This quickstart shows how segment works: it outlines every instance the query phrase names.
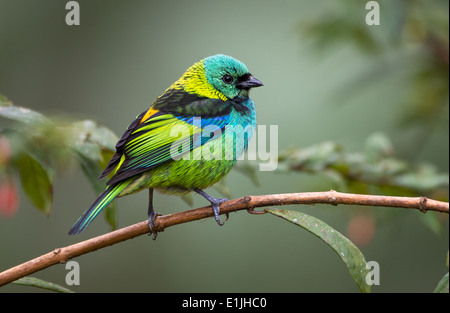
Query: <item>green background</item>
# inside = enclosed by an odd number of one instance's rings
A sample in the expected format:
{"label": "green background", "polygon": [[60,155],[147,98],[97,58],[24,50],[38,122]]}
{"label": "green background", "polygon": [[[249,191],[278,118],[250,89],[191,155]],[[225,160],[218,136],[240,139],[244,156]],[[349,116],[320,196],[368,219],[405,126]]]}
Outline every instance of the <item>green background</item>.
{"label": "green background", "polygon": [[[0,1],[0,92],[16,104],[64,119],[92,119],[121,135],[130,122],[143,111],[194,62],[216,53],[229,54],[244,62],[255,77],[264,82],[264,87],[253,90],[251,96],[257,106],[258,124],[278,125],[279,148],[302,147],[329,140],[337,142],[350,151],[362,151],[365,139],[374,132],[383,131],[392,139],[398,155],[412,162],[428,161],[438,166],[440,171],[449,172],[448,103],[444,113],[444,123],[439,124],[418,144],[418,127],[404,125],[399,122],[409,105],[402,100],[409,94],[408,65],[366,85],[352,85],[365,70],[385,63],[386,59],[369,57],[344,39],[320,53],[314,49],[310,38],[299,30],[305,20],[326,19],[338,11],[345,1],[276,1],[80,1],[81,25],[68,27],[65,23],[65,1]],[[271,215],[253,216],[243,211],[232,215],[224,227],[218,227],[213,218],[167,229],[154,241],[144,236],[76,258],[81,270],[81,285],[68,287],[78,292],[359,292],[344,265],[335,253],[321,241],[304,230]],[[377,219],[375,239],[369,245],[361,248],[367,260],[379,261],[381,272],[381,285],[372,287],[372,292],[431,292],[446,271],[445,259],[448,248],[448,222],[440,236],[431,232],[418,217],[421,213],[416,210],[377,208],[387,218]],[[83,234],[72,238],[66,234],[74,222],[95,199],[95,194],[78,166],[73,166],[56,178],[54,189],[54,209],[48,218],[36,210],[21,193],[18,214],[8,219],[0,218],[0,271],[51,251],[106,232],[110,229],[100,215]],[[255,186],[241,173],[234,171],[225,179],[233,197],[260,194],[329,190],[333,185],[320,175],[259,173],[260,187]],[[147,192],[118,199],[119,228],[147,219]],[[344,206],[291,206],[318,217],[345,234],[351,209]],[[388,10],[381,18],[381,26],[365,26],[365,1],[361,1],[360,9],[351,14],[370,32],[383,35],[395,21]],[[157,212],[170,213],[190,208],[180,198],[156,194],[154,204]],[[65,265],[57,265],[32,275],[65,286]],[[1,288],[0,292],[31,292],[33,288],[9,285]],[[194,207],[206,205],[204,199],[194,196]]]}

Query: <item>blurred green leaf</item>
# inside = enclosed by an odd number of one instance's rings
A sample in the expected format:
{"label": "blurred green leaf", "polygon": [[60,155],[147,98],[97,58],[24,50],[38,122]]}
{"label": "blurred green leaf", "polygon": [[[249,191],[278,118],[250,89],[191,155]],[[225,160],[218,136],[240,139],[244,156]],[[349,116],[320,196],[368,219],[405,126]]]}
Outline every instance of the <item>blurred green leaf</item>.
{"label": "blurred green leaf", "polygon": [[391,141],[384,133],[377,132],[368,136],[366,140],[365,153],[366,161],[370,163],[375,163],[386,157],[393,155],[394,150],[393,145]]}
{"label": "blurred green leaf", "polygon": [[449,273],[446,273],[439,282],[436,288],[435,287],[434,293],[449,293]]}
{"label": "blurred green leaf", "polygon": [[380,51],[382,44],[380,36],[376,36],[378,32],[373,32],[364,22],[363,18],[367,12],[364,8],[360,1],[347,1],[333,7],[333,3],[324,11],[324,15],[315,16],[307,20],[303,20],[298,24],[298,28],[302,35],[302,38],[306,38],[310,40],[316,52],[325,52],[340,47],[342,42],[351,43],[361,51],[368,54],[375,54]]}
{"label": "blurred green leaf", "polygon": [[341,192],[345,192],[348,188],[346,181],[344,177],[340,172],[333,169],[328,169],[324,170],[324,172],[325,176],[334,184],[333,189],[340,190]]}
{"label": "blurred green leaf", "polygon": [[330,164],[339,160],[341,147],[336,143],[327,141],[325,142],[302,148],[290,148],[280,153],[279,161],[289,164],[296,170],[302,170],[310,172],[319,171],[323,170]]}
{"label": "blurred green leaf", "polygon": [[73,291],[62,286],[57,284],[46,281],[33,277],[23,277],[13,282],[13,284],[28,286],[31,286],[39,288],[53,291],[61,293],[73,293]]}
{"label": "blurred green leaf", "polygon": [[13,105],[12,102],[7,99],[7,97],[1,94],[0,95],[0,107],[3,106],[9,106]]}
{"label": "blurred green leaf", "polygon": [[102,170],[98,162],[93,161],[93,160],[88,158],[82,154],[76,153],[75,156],[79,163],[85,175],[90,183],[97,194],[99,194],[105,190],[105,182],[98,180],[99,175],[101,174]]}
{"label": "blurred green leaf", "polygon": [[[94,121],[88,120],[84,120],[75,122],[71,124],[72,130],[72,139],[70,143],[71,148],[75,151],[75,156],[88,180],[98,195],[104,191],[106,187],[105,182],[97,180],[107,163],[115,152],[115,145],[118,139],[114,133],[105,127],[99,127]],[[107,207],[104,212],[105,219],[110,226],[112,230],[116,230],[118,221],[117,208],[117,202],[113,200]]]}
{"label": "blurred green leaf", "polygon": [[370,286],[366,284],[365,278],[369,271],[366,267],[367,263],[364,256],[360,250],[347,238],[324,222],[316,218],[300,212],[290,210],[266,209],[267,212],[280,217],[290,222],[307,230],[322,240],[336,252],[348,268],[350,274],[361,291],[366,293],[370,291]]}
{"label": "blurred green leaf", "polygon": [[67,148],[67,132],[64,128],[58,127],[49,119],[40,113],[32,110],[11,105],[6,107],[0,107],[0,117],[4,117],[14,121],[16,123],[11,127],[7,127],[0,130],[5,136],[9,138],[15,155],[19,155],[26,153],[33,157],[38,162],[47,167],[51,166],[56,167],[63,168],[67,167],[70,160],[70,152]]}
{"label": "blurred green leaf", "polygon": [[392,178],[392,182],[399,185],[418,190],[431,190],[436,189],[440,187],[448,187],[449,183],[449,178],[448,174],[443,174],[438,172],[435,166],[425,163],[423,163],[418,166],[416,170],[405,173]]}
{"label": "blurred green leaf", "polygon": [[[105,190],[106,186],[104,181],[98,180],[98,178],[101,173],[103,168],[98,161],[93,160],[87,157],[83,154],[76,151],[75,156],[79,163],[84,173],[97,195],[101,193]],[[110,225],[112,230],[115,230],[117,226],[117,203],[114,199],[107,207],[104,212],[106,221]]]}
{"label": "blurred green leaf", "polygon": [[117,202],[118,201],[114,200],[105,208],[104,213],[106,222],[111,226],[111,230],[115,230],[117,229],[118,221],[118,217]]}
{"label": "blurred green leaf", "polygon": [[27,108],[11,105],[11,103],[2,101],[0,104],[0,117],[6,118],[26,124],[31,125],[45,125],[52,124],[52,122],[42,114]]}
{"label": "blurred green leaf", "polygon": [[74,142],[76,143],[76,147],[87,150],[86,153],[95,153],[92,151],[88,152],[89,148],[82,145],[87,145],[89,144],[97,146],[99,148],[108,150],[115,151],[115,146],[118,140],[118,138],[112,131],[107,128],[102,126],[98,126],[97,123],[91,120],[85,120],[72,123],[74,134]]}
{"label": "blurred green leaf", "polygon": [[448,198],[449,173],[439,173],[435,166],[425,163],[415,165],[394,156],[394,149],[390,139],[382,133],[377,132],[368,137],[364,151],[360,152],[347,152],[335,142],[325,142],[302,148],[289,148],[280,152],[277,173],[287,173],[295,171],[313,174],[324,175],[333,184],[333,188],[338,190],[356,193],[372,193],[374,186],[378,192],[384,192],[391,195],[418,196],[428,195],[439,190],[447,190],[444,198]]}
{"label": "blurred green leaf", "polygon": [[380,5],[381,27],[368,27],[364,21],[364,17],[367,13],[362,2],[349,0],[338,4],[335,2],[307,20],[303,19],[297,27],[302,36],[302,45],[305,38],[311,42],[315,55],[320,55],[323,63],[323,54],[332,54],[341,49],[347,49],[349,45],[355,46],[359,51],[367,56],[366,67],[343,81],[345,86],[338,87],[340,95],[338,101],[333,97],[335,103],[347,102],[349,96],[353,97],[381,82],[406,73],[405,86],[397,92],[404,95],[402,100],[386,98],[382,101],[391,101],[393,106],[404,105],[397,118],[399,124],[419,130],[420,134],[408,143],[410,153],[416,153],[425,146],[430,134],[435,132],[437,128],[448,128],[449,70],[449,50],[448,1],[392,1],[387,1]]}
{"label": "blurred green leaf", "polygon": [[[96,163],[97,164],[102,161],[101,149],[98,144],[98,143],[92,140],[93,126],[89,121],[77,122],[72,124],[73,128],[71,141],[69,141],[71,148],[86,159]],[[97,175],[101,174],[99,171]]]}
{"label": "blurred green leaf", "polygon": [[22,187],[25,193],[34,206],[48,216],[52,210],[53,200],[53,187],[54,173],[52,169],[43,167],[43,166],[28,154],[23,154],[17,161]]}

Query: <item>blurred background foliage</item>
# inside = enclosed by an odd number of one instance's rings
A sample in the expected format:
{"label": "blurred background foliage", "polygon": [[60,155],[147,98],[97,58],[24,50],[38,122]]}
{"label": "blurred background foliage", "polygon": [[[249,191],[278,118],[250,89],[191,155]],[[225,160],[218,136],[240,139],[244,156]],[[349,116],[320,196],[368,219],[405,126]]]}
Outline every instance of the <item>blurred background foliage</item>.
{"label": "blurred background foliage", "polygon": [[[448,202],[449,115],[448,110],[448,1],[380,1],[381,26],[366,26],[366,1],[230,1],[223,3],[216,1],[165,2],[161,1],[80,1],[82,25],[69,27],[64,22],[66,11],[62,2],[48,0],[38,2],[0,0],[0,95],[0,208],[0,270],[5,269],[59,247],[146,219],[146,196],[137,195],[121,199],[106,211],[107,224],[99,218],[82,236],[68,237],[67,230],[104,187],[104,182],[95,179],[113,152],[117,138],[136,115],[140,113],[192,63],[215,52],[229,54],[243,61],[266,86],[253,92],[252,97],[257,104],[258,124],[279,126],[279,166],[274,172],[259,172],[257,162],[243,161],[215,190],[231,198],[244,195],[327,190],[331,188],[345,192],[414,196],[423,195]],[[81,285],[70,288],[76,291],[207,292],[297,292],[358,291],[335,254],[309,234],[269,216],[257,217],[239,213],[220,229],[211,220],[183,225],[162,233],[155,243],[142,237],[80,258]],[[432,291],[446,271],[445,260],[448,248],[448,217],[430,212],[424,215],[413,210],[315,205],[290,207],[318,217],[348,236],[361,249],[368,260],[376,260],[381,266],[381,285],[372,287],[372,291]],[[161,213],[178,211],[205,204],[195,197],[177,198],[157,194],[155,202]],[[56,266],[34,275],[64,285],[65,268]],[[6,286],[4,291],[29,291],[20,286]]]}

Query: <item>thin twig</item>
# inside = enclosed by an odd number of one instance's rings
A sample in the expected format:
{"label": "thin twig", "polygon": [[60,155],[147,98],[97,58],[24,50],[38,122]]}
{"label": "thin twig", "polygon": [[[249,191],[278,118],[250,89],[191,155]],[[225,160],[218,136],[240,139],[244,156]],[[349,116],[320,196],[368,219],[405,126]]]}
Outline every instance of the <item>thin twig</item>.
{"label": "thin twig", "polygon": [[[417,209],[423,212],[430,211],[435,211],[449,214],[449,204],[424,197],[400,197],[341,193],[332,190],[327,192],[315,192],[248,196],[225,202],[220,205],[220,214],[226,214],[240,210],[247,210],[251,213],[255,214],[254,208],[261,207],[294,204],[312,204],[321,203],[335,205],[340,204],[408,208]],[[149,232],[148,222],[144,221],[100,236],[65,247],[56,249],[48,253],[4,271],[0,273],[0,287],[23,277],[59,263],[64,263],[73,258],[144,234]],[[168,227],[209,217],[214,216],[210,206],[157,217],[154,224],[154,230],[160,232]]]}

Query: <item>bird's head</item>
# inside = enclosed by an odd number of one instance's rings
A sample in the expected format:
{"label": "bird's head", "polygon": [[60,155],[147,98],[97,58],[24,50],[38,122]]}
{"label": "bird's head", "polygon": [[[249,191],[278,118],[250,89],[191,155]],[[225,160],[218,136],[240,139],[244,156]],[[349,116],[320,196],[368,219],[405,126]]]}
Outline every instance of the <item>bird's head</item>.
{"label": "bird's head", "polygon": [[241,62],[232,57],[221,54],[219,54],[205,58],[203,61],[206,79],[213,87],[229,99],[239,96],[244,97],[248,96],[248,92],[251,88],[258,87],[263,85],[260,81],[253,77],[249,72],[246,66]]}

